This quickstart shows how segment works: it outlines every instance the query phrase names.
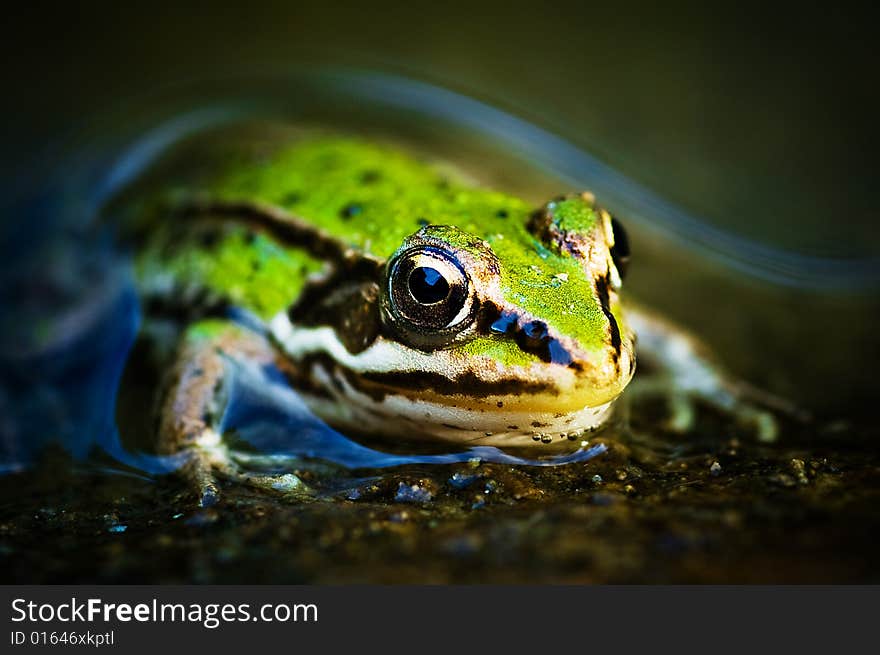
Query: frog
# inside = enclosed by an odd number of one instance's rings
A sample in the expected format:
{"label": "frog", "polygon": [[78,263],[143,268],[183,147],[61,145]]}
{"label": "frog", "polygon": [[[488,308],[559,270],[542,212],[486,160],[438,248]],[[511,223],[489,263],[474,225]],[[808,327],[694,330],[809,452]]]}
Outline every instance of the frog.
{"label": "frog", "polygon": [[772,437],[775,427],[769,413],[753,408],[694,338],[648,311],[623,302],[623,285],[632,254],[623,224],[587,192],[570,192],[538,204],[483,184],[447,164],[382,139],[338,131],[274,131],[272,138],[234,137],[194,140],[108,203],[104,213],[119,229],[119,239],[131,253],[135,282],[144,318],[142,332],[165,344],[164,373],[156,395],[156,439],[158,452],[183,457],[182,471],[204,507],[218,502],[222,481],[234,481],[277,492],[307,496],[308,488],[295,474],[251,472],[219,427],[232,393],[230,370],[244,366],[272,368],[317,417],[343,432],[403,442],[422,442],[538,449],[570,444],[607,424],[636,371],[636,355],[659,362],[659,386],[669,399],[671,427],[684,433],[693,422],[695,398],[742,417]]}

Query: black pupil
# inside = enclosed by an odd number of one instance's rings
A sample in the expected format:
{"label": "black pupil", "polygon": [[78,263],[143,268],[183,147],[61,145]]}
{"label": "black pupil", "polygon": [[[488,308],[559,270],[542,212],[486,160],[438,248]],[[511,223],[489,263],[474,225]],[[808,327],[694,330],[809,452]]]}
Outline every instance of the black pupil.
{"label": "black pupil", "polygon": [[410,274],[408,283],[410,292],[415,300],[422,304],[428,305],[437,303],[443,301],[448,297],[450,288],[447,281],[440,272],[433,268],[429,267],[416,267]]}

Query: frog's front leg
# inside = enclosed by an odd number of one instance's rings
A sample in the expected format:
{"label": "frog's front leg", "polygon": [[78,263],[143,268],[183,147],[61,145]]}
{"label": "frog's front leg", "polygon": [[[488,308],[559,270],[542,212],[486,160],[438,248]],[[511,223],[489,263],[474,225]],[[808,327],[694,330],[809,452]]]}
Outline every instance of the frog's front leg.
{"label": "frog's front leg", "polygon": [[182,338],[173,367],[163,389],[159,425],[159,450],[167,454],[183,453],[187,460],[180,471],[196,486],[201,506],[215,505],[219,498],[218,476],[275,492],[304,496],[309,491],[294,474],[264,475],[247,472],[236,463],[234,454],[225,443],[218,429],[227,404],[232,384],[230,370],[236,363],[273,364],[278,360],[277,352],[264,337],[227,321],[202,321],[188,328]]}
{"label": "frog's front leg", "polygon": [[759,440],[769,443],[777,439],[779,429],[778,414],[783,414],[803,421],[806,417],[804,412],[791,403],[733,377],[712,357],[708,348],[687,331],[650,311],[639,306],[629,309],[628,319],[637,336],[637,359],[647,364],[648,374],[636,377],[632,385],[630,396],[659,395],[666,399],[669,410],[668,428],[677,432],[686,432],[693,427],[696,417],[695,400],[701,401],[730,416],[753,431]]}

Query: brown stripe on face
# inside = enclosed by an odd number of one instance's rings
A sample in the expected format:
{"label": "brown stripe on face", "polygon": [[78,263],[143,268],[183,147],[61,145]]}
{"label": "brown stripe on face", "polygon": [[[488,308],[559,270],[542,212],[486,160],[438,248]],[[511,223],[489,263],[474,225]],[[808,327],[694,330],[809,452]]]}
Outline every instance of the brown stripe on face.
{"label": "brown stripe on face", "polygon": [[[214,217],[221,219],[240,221],[264,229],[283,244],[305,250],[317,258],[343,263],[359,257],[342,242],[327,235],[304,220],[278,207],[243,201],[193,200],[171,208],[174,213],[183,217]],[[373,262],[377,267],[380,263]]]}
{"label": "brown stripe on face", "polygon": [[477,397],[547,393],[555,390],[551,384],[536,382],[525,382],[521,379],[512,377],[489,382],[482,380],[472,372],[467,372],[452,379],[433,372],[390,372],[386,373],[368,373],[359,375],[362,379],[386,387],[406,390],[431,391],[444,395],[465,395]]}
{"label": "brown stripe on face", "polygon": [[377,282],[370,280],[353,280],[346,274],[340,271],[325,280],[307,285],[296,302],[286,311],[291,324],[306,327],[317,327],[326,326],[332,328],[337,338],[351,354],[357,354],[367,349],[380,334],[381,325],[379,304],[380,288]]}
{"label": "brown stripe on face", "polygon": [[340,342],[353,354],[361,353],[374,342],[380,331],[379,308],[379,287],[384,271],[384,262],[365,256],[323,233],[302,219],[277,207],[246,202],[211,201],[191,202],[174,209],[179,215],[239,221],[264,230],[281,243],[291,247],[301,248],[317,258],[335,263],[334,271],[325,278],[307,284],[287,313],[292,323],[308,327],[328,326],[332,328]]}
{"label": "brown stripe on face", "polygon": [[610,281],[607,273],[603,276],[596,278],[596,291],[600,301],[601,308],[609,323],[609,328],[611,344],[613,351],[613,358],[616,368],[619,368],[619,360],[621,352],[621,336],[618,324],[610,308],[610,302],[609,293]]}
{"label": "brown stripe on face", "polygon": [[307,327],[329,327],[333,329],[336,337],[350,353],[357,354],[368,348],[380,334],[381,327],[380,312],[380,286],[385,267],[370,259],[359,257],[349,259],[336,267],[332,273],[324,278],[308,282],[297,299],[286,311],[291,324]]}
{"label": "brown stripe on face", "polygon": [[316,365],[331,373],[340,373],[353,388],[368,396],[377,402],[381,402],[389,395],[400,395],[413,398],[424,392],[432,392],[444,396],[461,395],[478,398],[490,396],[554,393],[556,388],[551,384],[540,382],[526,382],[514,377],[488,382],[480,379],[472,372],[464,373],[453,379],[431,372],[376,372],[360,373],[345,367],[325,353],[316,353],[304,357],[300,363],[300,368],[305,371],[309,371]]}

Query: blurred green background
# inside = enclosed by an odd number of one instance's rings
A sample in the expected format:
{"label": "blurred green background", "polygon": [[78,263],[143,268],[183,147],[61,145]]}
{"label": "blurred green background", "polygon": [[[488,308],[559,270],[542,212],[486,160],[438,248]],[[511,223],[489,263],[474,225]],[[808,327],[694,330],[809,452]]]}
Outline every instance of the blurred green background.
{"label": "blurred green background", "polygon": [[235,71],[329,64],[385,69],[437,82],[488,100],[564,134],[608,163],[694,213],[754,237],[808,252],[843,255],[880,254],[875,195],[878,98],[876,91],[876,47],[870,18],[839,8],[812,9],[805,3],[786,13],[763,6],[670,5],[666,3],[417,3],[249,2],[226,5],[195,3],[184,6],[156,3],[30,3],[2,22],[5,75],[2,130],[4,172],[21,172],[36,152],[119,100],[165,84]]}

